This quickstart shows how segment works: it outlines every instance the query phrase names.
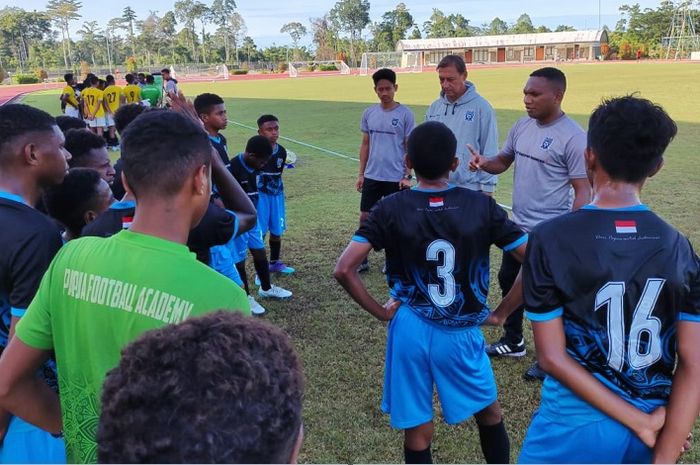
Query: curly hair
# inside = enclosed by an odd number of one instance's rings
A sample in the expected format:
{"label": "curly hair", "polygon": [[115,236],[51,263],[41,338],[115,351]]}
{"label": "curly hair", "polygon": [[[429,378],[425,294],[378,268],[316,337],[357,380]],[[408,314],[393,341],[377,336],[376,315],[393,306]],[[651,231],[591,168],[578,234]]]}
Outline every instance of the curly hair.
{"label": "curly hair", "polygon": [[102,396],[102,410],[97,435],[99,463],[286,463],[291,455],[300,430],[304,383],[300,362],[284,332],[268,323],[233,312],[218,311],[146,333],[123,349],[121,363],[106,376]]}
{"label": "curly hair", "polygon": [[116,131],[122,134],[126,127],[137,117],[142,113],[148,109],[140,104],[132,104],[122,105],[116,112],[114,116]]}
{"label": "curly hair", "polygon": [[0,107],[0,156],[3,155],[7,145],[18,138],[32,132],[51,132],[56,124],[55,119],[49,114],[43,111],[27,105],[21,104],[8,104]]}
{"label": "curly hair", "polygon": [[65,148],[70,152],[72,157],[68,163],[71,168],[78,167],[85,167],[90,157],[90,152],[94,149],[98,149],[106,147],[106,140],[102,137],[97,135],[88,129],[70,129],[65,134]]}

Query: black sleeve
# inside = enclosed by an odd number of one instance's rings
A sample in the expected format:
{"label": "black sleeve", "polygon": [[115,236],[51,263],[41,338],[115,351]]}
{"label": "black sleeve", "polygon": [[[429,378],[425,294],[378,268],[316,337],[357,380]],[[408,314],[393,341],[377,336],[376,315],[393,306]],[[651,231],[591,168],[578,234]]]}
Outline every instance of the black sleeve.
{"label": "black sleeve", "polygon": [[126,192],[123,186],[121,178],[121,174],[123,170],[123,162],[120,157],[114,165],[115,175],[111,188],[114,197],[118,202],[123,198]]}
{"label": "black sleeve", "polygon": [[689,254],[688,281],[688,292],[684,304],[680,309],[680,320],[686,320],[700,322],[700,258],[695,254],[688,240]]}
{"label": "black sleeve", "polygon": [[525,260],[523,264],[523,275],[524,299],[525,307],[531,319],[543,321],[561,315],[560,310],[562,303],[555,284],[554,275],[550,265],[550,261],[546,254],[546,242],[537,232],[537,227],[529,236]]}
{"label": "black sleeve", "polygon": [[386,247],[387,233],[390,224],[386,212],[390,209],[387,202],[388,198],[384,198],[378,202],[370,211],[368,219],[362,224],[353,237],[353,241],[360,242],[369,242],[375,250],[380,251]]}
{"label": "black sleeve", "polygon": [[187,244],[191,251],[197,254],[198,259],[208,264],[209,250],[212,246],[227,244],[235,233],[236,227],[236,217],[231,213],[221,208],[210,202],[204,216],[198,225],[190,232]]}
{"label": "black sleeve", "polygon": [[287,153],[286,149],[283,146],[279,145],[281,152],[282,163],[280,169],[279,169],[281,174],[284,170],[286,166],[287,158]]}
{"label": "black sleeve", "polygon": [[499,206],[493,198],[488,198],[489,204],[489,230],[491,242],[506,252],[511,251],[527,241],[527,234],[522,231],[516,224],[509,219],[507,214],[503,208]]}

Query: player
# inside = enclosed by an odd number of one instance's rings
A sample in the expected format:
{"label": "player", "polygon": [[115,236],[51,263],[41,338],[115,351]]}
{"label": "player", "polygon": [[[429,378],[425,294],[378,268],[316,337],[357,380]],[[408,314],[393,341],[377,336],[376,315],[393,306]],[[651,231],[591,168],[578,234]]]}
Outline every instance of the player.
{"label": "player", "polygon": [[[395,94],[398,89],[395,72],[387,68],[379,70],[373,74],[374,90],[381,102],[366,109],[363,114],[361,122],[361,130],[363,135],[360,151],[360,173],[355,187],[361,193],[360,212],[360,225],[366,220],[372,207],[383,197],[399,191],[401,189],[410,187],[412,176],[404,162],[408,135],[415,125],[412,111],[394,100]],[[365,272],[369,270],[368,260],[360,264],[359,272]]]}
{"label": "player", "polygon": [[542,400],[527,433],[519,461],[526,463],[588,462],[594,463],[674,463],[678,458],[687,436],[700,412],[700,261],[687,238],[648,209],[640,200],[643,183],[662,168],[664,151],[677,132],[676,125],[661,107],[638,97],[622,97],[604,101],[590,116],[586,162],[594,193],[592,203],[577,211],[543,223],[533,230],[523,272],[526,314],[532,321],[538,360],[548,374],[542,389]]}
{"label": "player", "polygon": [[[60,233],[53,221],[32,207],[38,203],[43,190],[62,182],[67,171],[70,155],[63,146],[64,138],[55,121],[49,114],[26,105],[10,104],[0,107],[0,225],[0,324],[0,352],[6,349],[18,323],[23,317],[39,286],[40,281],[51,261],[62,245]],[[0,430],[4,432],[0,447],[0,463],[65,463],[65,453],[62,441],[17,417],[10,417],[7,411],[0,407]],[[56,389],[55,364],[49,363],[42,368],[43,379],[36,386],[46,390],[46,383]],[[8,368],[0,368],[0,380],[8,376]]]}
{"label": "player", "polygon": [[[250,293],[245,266],[245,254],[249,249],[253,257],[254,267],[261,283],[258,292],[259,297],[284,299],[293,297],[291,292],[278,286],[271,284],[270,279],[269,265],[264,246],[263,238],[258,224],[245,235],[240,235],[236,242],[236,247],[242,258],[237,263],[237,268],[244,285],[251,307],[259,305]],[[264,166],[269,161],[272,151],[269,141],[264,136],[254,136],[247,141],[245,152],[231,159],[229,170],[249,196],[252,202],[257,205],[258,200],[257,177]],[[263,313],[265,309],[255,309],[258,314]]]}
{"label": "player", "polygon": [[142,72],[138,72],[136,76],[136,83],[139,87],[143,88],[147,83],[147,76]]}
{"label": "player", "polygon": [[111,185],[115,176],[115,171],[111,163],[104,138],[101,137],[85,129],[72,129],[67,132],[65,136],[65,148],[71,153],[72,157],[69,163],[71,168],[83,167],[96,170],[107,183]]}
{"label": "player", "polygon": [[62,90],[60,98],[61,102],[65,105],[64,115],[80,119],[80,103],[79,98],[80,94],[75,88],[77,83],[73,73],[68,73],[64,75],[64,80],[66,84]]}
{"label": "player", "polygon": [[110,75],[106,75],[106,84],[107,86],[104,91],[104,99],[106,126],[108,127],[109,134],[108,138],[109,142],[109,147],[114,151],[118,150],[119,143],[116,134],[114,116],[125,100],[121,87],[116,85],[115,82],[114,76]]}
{"label": "player", "polygon": [[210,93],[204,93],[197,96],[194,100],[194,107],[202,122],[212,145],[216,150],[225,165],[229,165],[230,161],[227,146],[227,140],[221,132],[227,127],[227,111],[223,100],[220,96]]}
{"label": "player", "polygon": [[82,91],[81,96],[83,104],[83,114],[88,123],[89,128],[99,136],[102,137],[104,128],[106,123],[105,116],[105,111],[103,103],[104,97],[103,92],[98,88],[99,80],[96,76],[92,76],[85,82],[91,86]]}
{"label": "player", "polygon": [[272,147],[272,156],[259,175],[257,185],[259,193],[258,200],[258,224],[264,239],[269,229],[270,263],[269,268],[270,272],[289,274],[294,273],[295,269],[287,265],[280,259],[281,245],[281,237],[286,229],[286,214],[284,188],[282,177],[287,158],[287,150],[277,142],[279,137],[279,120],[273,114],[260,116],[257,121],[258,133],[268,139]]}
{"label": "player", "polygon": [[176,95],[178,92],[177,83],[171,76],[171,71],[167,68],[161,69],[161,74],[163,79],[164,87],[164,95]]}
{"label": "player", "polygon": [[125,77],[127,84],[124,88],[123,91],[125,99],[125,103],[130,104],[137,103],[135,104],[140,104],[141,100],[141,90],[140,86],[136,84],[133,74],[127,74]]}
{"label": "player", "polygon": [[[419,185],[380,200],[339,259],[333,274],[355,301],[380,321],[390,320],[386,351],[384,393],[381,410],[390,414],[391,426],[405,430],[405,463],[433,463],[430,447],[433,433],[433,385],[436,385],[446,423],[462,423],[474,414],[479,430],[482,450],[488,463],[507,463],[509,459],[509,441],[497,399],[496,385],[479,326],[483,324],[498,324],[521,303],[522,288],[517,284],[493,314],[487,306],[490,244],[494,244],[522,259],[528,237],[508,219],[506,213],[489,197],[448,183],[448,174],[457,170],[456,139],[448,127],[439,122],[426,122],[413,130],[408,139],[407,168],[415,170]],[[386,251],[387,275],[392,300],[383,307],[369,294],[356,269],[372,248]]]}
{"label": "player", "polygon": [[68,130],[73,129],[87,129],[87,125],[83,119],[64,115],[60,115],[54,118],[57,125],[63,134],[65,135]]}
{"label": "player", "polygon": [[[82,238],[65,245],[50,266],[37,294],[0,361],[0,372],[11,374],[0,379],[0,406],[55,434],[65,431],[68,463],[97,462],[95,436],[99,411],[99,396],[106,372],[118,364],[121,349],[143,332],[221,308],[250,313],[244,292],[229,280],[197,261],[184,245],[190,231],[201,219],[209,203],[211,185],[210,172],[212,154],[207,135],[194,123],[176,112],[149,112],[136,119],[122,135],[125,186],[136,198],[136,211],[131,228],[108,238]],[[56,352],[61,400],[52,391],[39,389],[32,375],[51,350]],[[238,219],[242,228],[248,228],[256,222],[253,214],[241,214]],[[246,195],[238,190],[237,203],[247,210],[251,205]],[[62,417],[60,405],[76,407],[63,410]]]}
{"label": "player", "polygon": [[155,80],[152,74],[145,77],[145,85],[141,89],[141,99],[148,101],[148,106],[156,108],[161,106],[162,96],[162,91],[161,87],[155,84]]}

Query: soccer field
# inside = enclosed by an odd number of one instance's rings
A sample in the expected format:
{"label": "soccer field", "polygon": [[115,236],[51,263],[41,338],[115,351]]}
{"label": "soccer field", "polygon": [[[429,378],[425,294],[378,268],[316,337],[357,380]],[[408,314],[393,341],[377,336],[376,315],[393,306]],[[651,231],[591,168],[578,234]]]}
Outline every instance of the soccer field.
{"label": "soccer field", "polygon": [[[263,302],[269,311],[264,317],[287,330],[303,360],[307,382],[304,418],[306,435],[300,461],[319,463],[403,462],[402,433],[389,428],[388,419],[380,412],[385,332],[384,326],[354,304],[331,276],[335,261],[356,229],[359,210],[359,195],[354,188],[358,170],[359,124],[364,107],[377,102],[370,77],[336,76],[332,77],[183,84],[182,89],[190,98],[202,92],[214,92],[225,98],[230,121],[253,127],[259,114],[272,113],[280,117],[281,135],[303,143],[281,140],[282,144],[300,156],[295,168],[285,172],[288,231],[283,242],[282,258],[298,270],[293,276],[277,278],[280,284],[296,293],[290,302]],[[678,123],[679,134],[666,153],[665,169],[649,181],[642,200],[690,238],[697,250],[700,246],[700,88],[700,64],[615,64],[561,65],[568,78],[568,89],[562,108],[586,128],[588,115],[603,97],[636,93],[662,105]],[[512,460],[516,460],[530,416],[538,405],[540,384],[522,381],[521,374],[535,358],[531,337],[526,358],[494,361],[493,365],[499,387],[499,394],[512,444]],[[468,77],[496,110],[501,143],[515,120],[523,115],[522,87],[532,69],[528,67],[471,69]],[[444,426],[438,412],[433,452],[435,462],[483,463],[474,420],[455,428]],[[439,86],[436,73],[399,74],[397,100],[409,106],[420,122],[428,105],[438,96]],[[370,255],[371,272],[364,278],[374,296],[388,296],[384,277],[380,272],[383,259],[378,253]],[[225,132],[231,154],[242,150],[252,130],[231,123]],[[59,114],[58,90],[26,96],[22,101]],[[495,198],[501,203],[510,205],[512,172],[502,174]],[[491,302],[496,304],[499,291],[495,277],[501,257],[495,250],[492,255]],[[682,457],[685,463],[700,463],[700,445]],[[485,329],[488,341],[496,339],[500,331]]]}

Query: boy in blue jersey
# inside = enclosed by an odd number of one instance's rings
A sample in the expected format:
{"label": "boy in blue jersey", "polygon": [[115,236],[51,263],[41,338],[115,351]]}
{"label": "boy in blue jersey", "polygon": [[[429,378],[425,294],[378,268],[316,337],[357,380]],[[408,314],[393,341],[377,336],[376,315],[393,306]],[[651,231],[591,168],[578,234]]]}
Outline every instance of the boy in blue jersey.
{"label": "boy in blue jersey", "polygon": [[281,237],[286,229],[286,217],[284,187],[282,179],[282,174],[286,163],[287,155],[286,149],[277,142],[279,137],[279,121],[277,117],[267,114],[257,119],[258,134],[268,139],[272,147],[272,156],[259,175],[257,183],[259,193],[258,198],[258,221],[263,237],[269,232],[270,262],[269,271],[288,274],[294,273],[295,269],[286,265],[280,258],[281,244]]}
{"label": "boy in blue jersey", "polygon": [[210,93],[204,93],[197,96],[193,102],[196,111],[203,124],[212,145],[217,151],[224,164],[228,165],[230,161],[228,153],[226,138],[220,133],[228,126],[227,113],[223,99],[218,95]]}
{"label": "boy in blue jersey", "polygon": [[539,364],[548,374],[543,386],[541,405],[531,423],[519,458],[522,463],[572,462],[603,463],[674,463],[678,458],[700,409],[700,262],[688,239],[653,213],[639,200],[645,180],[661,169],[665,150],[678,128],[663,109],[642,98],[622,97],[603,102],[590,117],[585,163],[593,186],[593,202],[577,211],[540,224],[533,231],[523,270],[525,313],[532,321]]}
{"label": "boy in blue jersey", "polygon": [[[405,430],[404,452],[407,463],[433,463],[430,447],[433,432],[432,387],[436,385],[445,419],[449,424],[461,423],[473,415],[478,425],[482,450],[488,463],[507,463],[509,459],[509,441],[497,399],[496,385],[479,326],[485,324],[500,324],[522,301],[521,279],[492,314],[487,305],[490,245],[495,244],[522,261],[528,237],[508,219],[506,213],[488,196],[449,184],[447,176],[457,168],[456,139],[448,127],[438,122],[427,122],[415,128],[408,139],[406,165],[416,173],[418,185],[382,199],[375,206],[338,261],[334,275],[355,301],[379,320],[391,322],[388,330],[382,410],[390,415],[391,426]],[[386,251],[387,275],[392,300],[383,307],[368,292],[358,274],[358,266],[372,249]]]}

